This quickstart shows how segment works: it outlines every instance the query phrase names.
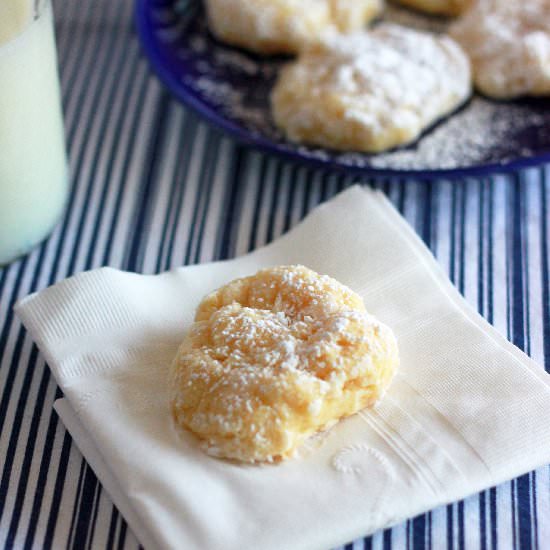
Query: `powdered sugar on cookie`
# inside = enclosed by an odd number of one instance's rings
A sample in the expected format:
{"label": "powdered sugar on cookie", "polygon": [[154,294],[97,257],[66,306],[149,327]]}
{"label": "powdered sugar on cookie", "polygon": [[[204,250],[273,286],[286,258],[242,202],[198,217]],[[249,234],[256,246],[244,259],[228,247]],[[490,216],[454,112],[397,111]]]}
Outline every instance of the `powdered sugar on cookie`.
{"label": "powdered sugar on cookie", "polygon": [[360,297],[333,279],[319,275],[301,266],[288,266],[260,271],[257,275],[234,281],[205,298],[197,310],[196,321],[184,340],[172,367],[173,413],[178,424],[194,432],[203,442],[208,453],[247,462],[268,461],[289,456],[304,439],[338,420],[376,402],[391,380],[398,363],[397,346],[392,332],[367,313]]}
{"label": "powdered sugar on cookie", "polygon": [[492,97],[506,99],[527,95],[550,95],[550,0],[511,1],[507,0],[478,0],[477,4],[450,28],[450,35],[461,44],[472,60],[475,83],[480,91]]}
{"label": "powdered sugar on cookie", "polygon": [[229,44],[245,48],[263,54],[297,53],[306,45],[317,40],[321,33],[330,30],[341,32],[348,32],[359,29],[381,12],[383,0],[206,0],[206,5],[210,29],[221,40]]}
{"label": "powdered sugar on cookie", "polygon": [[283,69],[272,95],[272,108],[275,121],[291,140],[345,150],[377,152],[414,141],[425,128],[455,109],[468,98],[471,92],[469,63],[459,46],[451,39],[409,29],[394,24],[381,24],[372,31],[347,35],[327,34],[323,42],[306,50],[298,60]]}

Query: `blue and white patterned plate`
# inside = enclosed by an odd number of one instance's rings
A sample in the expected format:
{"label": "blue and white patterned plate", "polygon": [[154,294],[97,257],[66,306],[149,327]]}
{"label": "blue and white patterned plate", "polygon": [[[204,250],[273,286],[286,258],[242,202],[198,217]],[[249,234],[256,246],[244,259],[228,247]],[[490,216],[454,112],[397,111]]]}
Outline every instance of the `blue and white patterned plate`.
{"label": "blue and white patterned plate", "polygon": [[[248,145],[295,160],[367,175],[391,175],[425,177],[459,177],[513,170],[550,161],[550,100],[544,99],[500,103],[476,96],[456,113],[443,120],[425,132],[417,142],[410,146],[382,154],[343,153],[320,148],[299,145],[286,140],[275,127],[271,119],[269,107],[269,94],[279,68],[286,58],[262,58],[220,43],[208,32],[202,7],[197,0],[136,0],[136,23],[142,46],[155,72],[176,97],[211,122]],[[389,19],[420,26],[418,17],[396,9],[390,11]]]}

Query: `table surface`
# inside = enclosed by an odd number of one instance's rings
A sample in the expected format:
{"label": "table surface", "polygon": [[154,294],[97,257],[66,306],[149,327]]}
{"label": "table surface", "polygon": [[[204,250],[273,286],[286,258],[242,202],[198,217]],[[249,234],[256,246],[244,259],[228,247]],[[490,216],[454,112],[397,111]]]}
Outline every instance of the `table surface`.
{"label": "table surface", "polygon": [[[163,91],[143,60],[132,26],[131,0],[56,0],[55,5],[67,138],[71,171],[71,194],[65,214],[52,236],[31,254],[0,272],[0,546],[8,548],[136,548],[139,544],[84,460],[51,407],[61,394],[42,357],[13,314],[12,306],[20,298],[78,272],[105,265],[149,274],[178,266],[232,257],[267,243],[298,223],[313,207],[356,181],[348,177],[293,165],[244,148],[201,122]],[[467,300],[505,335],[542,365],[550,369],[550,219],[550,166],[511,175],[475,180],[431,182],[365,179],[362,183],[382,189],[424,240]],[[550,548],[550,469],[546,466],[518,479],[353,543],[348,548],[437,549]]]}

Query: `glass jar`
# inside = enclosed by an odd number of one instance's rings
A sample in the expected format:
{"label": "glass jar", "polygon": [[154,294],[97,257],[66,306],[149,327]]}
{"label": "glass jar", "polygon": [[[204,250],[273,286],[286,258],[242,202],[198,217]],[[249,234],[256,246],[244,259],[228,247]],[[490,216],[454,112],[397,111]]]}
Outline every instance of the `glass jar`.
{"label": "glass jar", "polygon": [[52,10],[51,1],[15,0],[0,0],[0,265],[6,264],[29,251],[52,231],[62,213],[68,190],[67,168]]}

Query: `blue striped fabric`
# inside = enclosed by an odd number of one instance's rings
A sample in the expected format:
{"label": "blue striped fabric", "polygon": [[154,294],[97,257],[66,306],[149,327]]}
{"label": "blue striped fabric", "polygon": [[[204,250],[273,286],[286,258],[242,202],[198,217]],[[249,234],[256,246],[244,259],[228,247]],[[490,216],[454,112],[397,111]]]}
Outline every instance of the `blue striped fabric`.
{"label": "blue striped fabric", "polygon": [[[352,183],[351,177],[311,170],[250,151],[211,129],[170,98],[151,75],[140,53],[131,23],[130,0],[56,0],[58,35],[66,125],[72,175],[72,191],[64,219],[48,241],[26,258],[0,271],[0,544],[4,548],[135,548],[139,545],[52,410],[53,401],[61,395],[43,359],[11,312],[15,300],[80,271],[106,265],[151,274],[177,266],[236,256],[264,244],[284,233],[315,207]],[[550,369],[550,221],[550,167],[510,176],[455,182],[368,180],[363,182],[382,189],[430,247],[462,293],[499,330],[542,365]],[[440,508],[374,536],[348,544],[345,549],[505,549],[550,548],[550,470],[546,467],[461,502]]]}

